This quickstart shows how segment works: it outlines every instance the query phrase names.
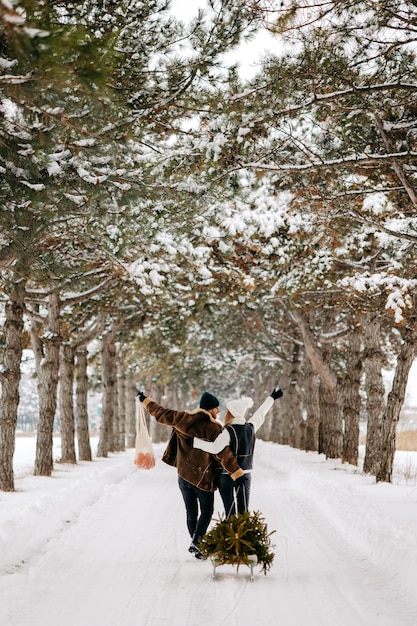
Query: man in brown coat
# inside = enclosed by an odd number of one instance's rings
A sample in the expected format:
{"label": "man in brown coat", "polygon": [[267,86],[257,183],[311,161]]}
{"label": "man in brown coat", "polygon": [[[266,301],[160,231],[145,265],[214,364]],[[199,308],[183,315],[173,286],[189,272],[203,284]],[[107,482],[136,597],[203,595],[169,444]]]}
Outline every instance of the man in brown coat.
{"label": "man in brown coat", "polygon": [[214,441],[223,429],[222,424],[216,420],[216,416],[219,412],[219,402],[216,397],[206,391],[201,396],[198,408],[192,411],[179,411],[163,408],[141,391],[138,391],[138,398],[153,417],[160,423],[173,427],[171,437],[162,458],[164,462],[177,468],[179,486],[185,504],[187,527],[192,541],[189,550],[197,558],[202,558],[197,546],[200,540],[206,532],[212,517],[214,506],[214,492],[217,487],[215,480],[216,474],[217,460],[230,475],[233,480],[238,481],[244,474],[237,462],[235,457],[228,446],[214,455],[193,447],[193,441],[194,437],[210,442]]}

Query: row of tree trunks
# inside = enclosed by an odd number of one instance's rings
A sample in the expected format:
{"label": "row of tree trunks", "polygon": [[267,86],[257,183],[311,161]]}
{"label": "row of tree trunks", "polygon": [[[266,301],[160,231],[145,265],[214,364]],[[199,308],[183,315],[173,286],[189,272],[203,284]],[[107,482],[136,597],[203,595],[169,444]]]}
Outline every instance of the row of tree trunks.
{"label": "row of tree trunks", "polygon": [[[395,372],[391,390],[386,401],[383,374],[384,357],[381,347],[381,316],[371,313],[363,317],[361,325],[352,330],[344,344],[344,374],[338,381],[332,370],[332,342],[319,343],[303,317],[296,315],[304,341],[304,348],[298,360],[299,348],[294,343],[292,358],[282,365],[283,373],[281,380],[284,391],[284,396],[277,407],[273,408],[258,436],[275,442],[325,454],[327,458],[339,458],[343,461],[357,466],[360,438],[360,420],[362,407],[361,384],[363,374],[367,419],[366,447],[363,470],[375,476],[378,481],[391,482],[395,450],[396,428],[404,401],[409,372],[416,355],[417,333],[415,326],[412,322],[402,329],[402,345],[397,357]],[[297,390],[303,390],[303,405],[304,418],[300,419]],[[330,319],[325,331],[332,331]],[[280,419],[273,421],[278,412]]]}
{"label": "row of tree trunks", "polygon": [[[92,457],[88,419],[87,335],[63,342],[61,334],[60,301],[58,293],[52,292],[48,297],[47,317],[42,319],[36,306],[32,309],[30,331],[38,379],[39,411],[34,472],[35,476],[51,476],[53,469],[53,442],[54,424],[58,401],[61,421],[61,462],[76,463],[75,437],[75,420],[77,429],[79,460],[91,461]],[[0,491],[14,491],[13,461],[19,403],[19,389],[21,377],[22,341],[26,292],[23,284],[17,283],[12,286],[5,308],[3,363],[1,378],[2,389],[0,423]],[[105,452],[125,449],[125,440],[127,436],[129,446],[134,447],[136,431],[135,412],[136,385],[132,376],[126,384],[125,366],[123,358],[119,359],[118,394],[115,389],[115,359],[114,338],[118,327],[114,326],[111,332],[104,337],[102,352],[103,378],[103,403],[105,408],[102,422],[103,436],[98,444]],[[88,333],[90,338],[95,336],[100,329],[99,324]],[[76,374],[76,421],[74,409],[74,384]]]}
{"label": "row of tree trunks", "polygon": [[[133,376],[127,377],[123,351],[116,346],[115,339],[117,328],[115,325],[110,332],[105,334],[101,345],[102,389],[103,414],[101,424],[97,456],[107,456],[109,452],[116,452],[125,450],[127,438],[129,447],[134,447],[136,435],[135,400],[136,396],[136,386]],[[75,423],[77,434],[80,460],[91,461],[92,457],[88,419],[88,405],[87,349],[80,340],[78,348],[76,342],[72,345],[66,343],[61,346],[59,388],[61,428],[61,443],[62,451],[61,462],[76,463],[75,439]],[[76,416],[74,412],[73,400],[74,390],[74,379],[76,383]]]}
{"label": "row of tree trunks", "polygon": [[[310,350],[298,342],[287,345],[287,354],[283,363],[280,384],[284,390],[284,397],[275,404],[258,436],[280,443],[323,453],[329,458],[340,458],[344,462],[358,464],[359,424],[361,410],[360,377],[364,373],[368,422],[364,471],[373,474],[380,481],[391,481],[395,449],[395,432],[405,395],[409,371],[416,352],[416,330],[413,324],[402,328],[402,341],[391,391],[385,404],[382,371],[384,357],[381,348],[380,318],[370,314],[363,319],[362,328],[352,331],[344,345],[345,374],[337,380],[330,368],[334,357],[331,342],[313,344],[314,334],[301,317],[302,335]],[[53,468],[53,428],[59,388],[62,450],[62,462],[76,463],[73,394],[74,375],[76,371],[77,432],[80,460],[92,460],[89,436],[87,400],[87,350],[81,343],[63,343],[60,334],[60,302],[57,294],[51,293],[49,299],[47,320],[40,334],[40,322],[32,322],[32,342],[38,374],[39,402],[39,422],[34,475],[50,476]],[[126,376],[123,350],[116,346],[117,323],[103,336],[101,354],[103,412],[97,454],[101,456],[123,449],[127,440],[129,447],[133,447],[136,432],[135,413],[136,384],[133,375]],[[0,465],[0,489],[14,490],[13,457],[19,395],[20,365],[22,350],[23,294],[16,290],[6,308],[2,410],[0,422],[0,439],[2,454]],[[183,406],[184,402],[178,397],[176,389],[156,389],[156,394],[169,406]],[[166,427],[159,431],[151,421],[149,427],[155,442],[167,440]],[[256,388],[275,387],[278,381],[259,380]],[[255,397],[255,405],[261,404],[265,397]],[[331,331],[331,321],[329,317],[327,330]]]}
{"label": "row of tree trunks", "polygon": [[122,347],[116,343],[116,337],[119,326],[117,322],[102,338],[100,355],[102,386],[102,414],[97,452],[97,456],[107,457],[108,453],[125,450],[126,445],[134,448],[136,435],[136,395],[137,391],[135,379],[132,373],[126,374],[125,354]]}

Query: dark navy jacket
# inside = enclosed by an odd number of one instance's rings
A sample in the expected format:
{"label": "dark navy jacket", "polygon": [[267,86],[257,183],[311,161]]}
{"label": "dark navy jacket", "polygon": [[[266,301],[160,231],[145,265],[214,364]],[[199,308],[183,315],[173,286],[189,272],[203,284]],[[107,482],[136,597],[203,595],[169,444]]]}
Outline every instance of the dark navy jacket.
{"label": "dark navy jacket", "polygon": [[251,470],[253,467],[253,456],[256,438],[253,424],[249,423],[243,424],[229,424],[226,427],[230,434],[230,448],[237,460],[238,464],[242,470]]}

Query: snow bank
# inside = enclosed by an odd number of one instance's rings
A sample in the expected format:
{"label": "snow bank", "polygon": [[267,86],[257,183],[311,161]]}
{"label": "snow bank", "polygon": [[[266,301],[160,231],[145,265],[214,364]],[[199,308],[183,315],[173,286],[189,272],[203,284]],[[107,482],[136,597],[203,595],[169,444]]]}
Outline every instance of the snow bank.
{"label": "snow bank", "polygon": [[[133,450],[88,462],[81,462],[75,466],[56,463],[52,477],[40,477],[26,476],[17,482],[17,492],[13,493],[0,492],[0,562],[2,571],[15,567],[24,562],[27,557],[43,550],[48,540],[64,529],[66,525],[76,520],[82,510],[100,499],[111,486],[122,481],[131,473],[137,471],[133,464]],[[24,447],[29,448],[27,439]],[[28,468],[27,463],[22,466]]]}
{"label": "snow bank", "polygon": [[[404,586],[414,593],[416,588],[415,578],[417,571],[417,494],[414,486],[410,487],[384,483],[376,483],[374,477],[362,473],[357,467],[313,453],[307,453],[289,448],[285,452],[285,471],[290,473],[291,486],[294,496],[316,508],[357,552],[357,557],[385,574],[389,571]],[[283,456],[274,454],[274,444],[261,444],[271,448],[268,455],[270,466],[277,470],[282,469]],[[400,455],[401,461],[409,457]]]}

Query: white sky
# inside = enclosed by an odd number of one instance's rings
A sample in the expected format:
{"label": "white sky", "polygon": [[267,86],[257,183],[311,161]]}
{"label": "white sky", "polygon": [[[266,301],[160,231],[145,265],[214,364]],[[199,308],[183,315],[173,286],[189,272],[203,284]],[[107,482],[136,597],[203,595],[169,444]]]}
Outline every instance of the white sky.
{"label": "white sky", "polygon": [[[273,50],[278,48],[278,44],[277,39],[275,39],[264,30],[256,36],[253,40],[244,44],[236,51],[232,53],[230,57],[233,61],[238,58],[241,71],[245,77],[250,78],[257,72],[257,62],[268,49]],[[205,0],[173,0],[171,6],[172,10],[180,20],[187,21],[193,17],[197,12],[199,8],[205,8],[206,4]]]}

